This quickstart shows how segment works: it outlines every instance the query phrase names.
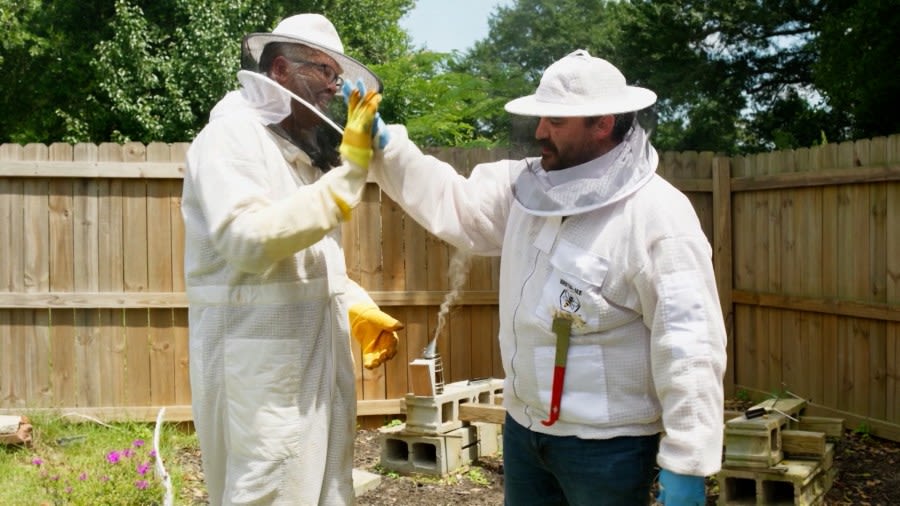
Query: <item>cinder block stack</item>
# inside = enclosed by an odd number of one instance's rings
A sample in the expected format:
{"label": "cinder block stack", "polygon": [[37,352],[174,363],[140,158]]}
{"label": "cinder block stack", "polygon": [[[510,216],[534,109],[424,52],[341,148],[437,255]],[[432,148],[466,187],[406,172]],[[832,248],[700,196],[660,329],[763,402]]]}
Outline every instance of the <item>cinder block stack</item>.
{"label": "cinder block stack", "polygon": [[495,454],[501,450],[501,425],[482,422],[465,422],[459,419],[459,405],[469,403],[493,404],[502,393],[503,381],[498,379],[486,379],[475,381],[462,381],[445,385],[442,393],[434,396],[417,396],[409,393],[405,398],[406,408],[406,423],[380,430],[381,444],[380,464],[384,469],[404,474],[416,473],[437,476],[443,476],[475,460],[480,456]]}
{"label": "cinder block stack", "polygon": [[752,505],[757,506],[783,505],[812,506],[820,505],[833,483],[837,470],[834,466],[834,445],[827,442],[827,437],[842,437],[843,419],[805,416],[806,400],[793,398],[764,401],[750,409],[761,408],[766,412],[763,416],[749,419],[744,416],[733,418],[725,423],[725,457],[722,469],[718,476],[720,492],[718,506]]}

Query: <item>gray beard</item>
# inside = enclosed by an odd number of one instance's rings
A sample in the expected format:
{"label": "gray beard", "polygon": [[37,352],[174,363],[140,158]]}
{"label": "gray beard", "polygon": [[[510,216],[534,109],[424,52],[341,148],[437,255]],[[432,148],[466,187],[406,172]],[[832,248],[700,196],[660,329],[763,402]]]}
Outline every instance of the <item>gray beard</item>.
{"label": "gray beard", "polygon": [[278,124],[268,124],[268,128],[304,151],[310,158],[314,166],[325,172],[341,164],[340,154],[338,148],[342,139],[341,135],[328,125],[319,125],[308,131],[309,135],[305,135],[298,139],[291,135]]}

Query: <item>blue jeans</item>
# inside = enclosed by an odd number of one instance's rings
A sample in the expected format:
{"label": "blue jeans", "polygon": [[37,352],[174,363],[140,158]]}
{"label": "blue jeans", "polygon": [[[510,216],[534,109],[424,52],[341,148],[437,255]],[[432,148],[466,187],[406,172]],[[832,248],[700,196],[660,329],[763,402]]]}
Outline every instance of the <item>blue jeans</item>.
{"label": "blue jeans", "polygon": [[593,440],[554,436],[534,432],[520,425],[507,414],[503,434],[503,450],[505,506],[551,505],[594,506],[616,506],[649,505],[651,498],[650,492],[657,471],[655,461],[659,445],[659,436],[621,437],[605,440]]}

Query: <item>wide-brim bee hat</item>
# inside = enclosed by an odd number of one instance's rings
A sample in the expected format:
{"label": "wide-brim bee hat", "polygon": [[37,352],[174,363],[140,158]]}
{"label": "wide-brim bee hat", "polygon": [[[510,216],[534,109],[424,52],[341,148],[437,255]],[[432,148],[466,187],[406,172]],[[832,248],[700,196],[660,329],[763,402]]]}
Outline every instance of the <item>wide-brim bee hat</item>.
{"label": "wide-brim bee hat", "polygon": [[341,76],[345,81],[355,84],[361,80],[367,90],[382,91],[383,87],[377,75],[360,62],[344,53],[343,45],[335,27],[327,18],[319,14],[306,13],[291,16],[281,21],[271,33],[262,32],[249,34],[244,37],[242,45],[242,68],[258,72],[259,61],[266,45],[273,42],[285,42],[305,45],[324,52],[333,58],[342,69]]}

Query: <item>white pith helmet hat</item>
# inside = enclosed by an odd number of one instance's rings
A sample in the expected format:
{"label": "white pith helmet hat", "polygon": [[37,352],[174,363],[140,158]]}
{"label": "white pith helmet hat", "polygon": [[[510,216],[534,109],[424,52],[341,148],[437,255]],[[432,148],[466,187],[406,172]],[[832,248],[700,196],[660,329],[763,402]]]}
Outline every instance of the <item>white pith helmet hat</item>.
{"label": "white pith helmet hat", "polygon": [[281,21],[271,33],[251,33],[244,37],[242,48],[243,59],[252,63],[253,68],[248,70],[258,70],[259,60],[266,45],[273,42],[285,42],[305,45],[324,52],[336,60],[342,69],[341,76],[347,81],[355,85],[361,79],[367,90],[382,91],[383,87],[377,75],[360,62],[345,54],[342,42],[333,24],[322,14],[306,13],[291,16]]}
{"label": "white pith helmet hat", "polygon": [[656,103],[656,94],[649,89],[627,85],[623,74],[614,66],[606,60],[592,56],[585,50],[579,49],[552,64],[546,69],[534,94],[512,100],[505,105],[505,110],[510,113],[525,116],[552,117],[586,117],[624,113],[641,110]]}

